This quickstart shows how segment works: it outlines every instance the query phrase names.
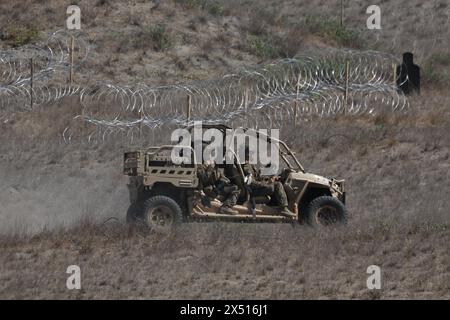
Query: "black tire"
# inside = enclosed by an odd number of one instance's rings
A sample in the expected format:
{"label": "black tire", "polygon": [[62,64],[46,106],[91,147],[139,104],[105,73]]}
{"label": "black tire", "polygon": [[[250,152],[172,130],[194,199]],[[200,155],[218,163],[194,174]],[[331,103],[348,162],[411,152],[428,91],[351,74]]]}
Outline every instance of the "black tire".
{"label": "black tire", "polygon": [[346,224],[348,215],[346,208],[342,202],[335,198],[330,196],[320,196],[311,201],[306,210],[308,223],[312,226],[328,226],[333,225]]}
{"label": "black tire", "polygon": [[140,202],[137,202],[130,204],[129,208],[128,208],[126,216],[126,220],[127,224],[133,225],[137,223],[138,222],[142,221],[144,212],[144,203]]}
{"label": "black tire", "polygon": [[154,196],[145,201],[144,205],[144,209],[143,220],[147,227],[153,230],[158,231],[169,231],[174,227],[182,222],[183,218],[182,211],[180,207],[176,201],[169,197],[160,195],[161,196]]}

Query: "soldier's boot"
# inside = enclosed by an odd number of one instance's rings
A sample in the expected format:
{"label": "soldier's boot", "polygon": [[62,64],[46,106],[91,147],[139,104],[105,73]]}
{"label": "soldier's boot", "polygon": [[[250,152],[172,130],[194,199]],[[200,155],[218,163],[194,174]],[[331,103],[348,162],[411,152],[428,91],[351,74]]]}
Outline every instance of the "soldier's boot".
{"label": "soldier's boot", "polygon": [[221,208],[220,206],[219,212],[220,214],[237,215],[239,212],[227,206],[222,206]]}
{"label": "soldier's boot", "polygon": [[207,207],[211,207],[211,199],[207,196],[201,196],[201,202],[202,206]]}
{"label": "soldier's boot", "polygon": [[287,208],[289,207],[282,207],[282,210],[280,212],[281,215],[292,218],[296,218],[296,214],[292,212]]}

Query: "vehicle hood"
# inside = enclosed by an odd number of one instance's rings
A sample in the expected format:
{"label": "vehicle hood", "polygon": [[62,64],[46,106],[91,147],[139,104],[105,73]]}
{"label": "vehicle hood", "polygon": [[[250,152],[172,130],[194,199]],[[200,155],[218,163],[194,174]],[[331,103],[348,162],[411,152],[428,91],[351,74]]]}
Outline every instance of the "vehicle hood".
{"label": "vehicle hood", "polygon": [[293,172],[291,178],[294,180],[301,180],[308,181],[312,183],[323,185],[329,187],[331,184],[331,180],[325,177],[310,173],[295,172],[294,174]]}

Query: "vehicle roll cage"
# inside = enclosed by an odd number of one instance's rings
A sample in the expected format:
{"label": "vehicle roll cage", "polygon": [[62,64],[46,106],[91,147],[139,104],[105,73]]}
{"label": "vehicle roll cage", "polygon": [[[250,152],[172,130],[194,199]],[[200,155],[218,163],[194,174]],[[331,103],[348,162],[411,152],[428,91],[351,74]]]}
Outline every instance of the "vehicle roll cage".
{"label": "vehicle roll cage", "polygon": [[[258,138],[262,135],[267,138],[267,143],[271,145],[275,141],[280,156],[287,165],[289,169],[298,171],[305,172],[303,167],[289,147],[282,141],[269,136],[267,134],[251,129],[241,127],[236,129],[241,130],[245,133],[252,131],[256,133],[256,137]],[[149,147],[145,149],[145,152],[150,155],[156,155],[165,150],[172,150],[175,148],[189,148],[193,157],[193,165],[195,168],[198,164],[195,151],[192,145],[190,146],[163,145],[159,146]],[[234,165],[238,170],[241,179],[244,181],[245,177],[244,173],[240,164],[242,163],[237,155],[231,146],[226,146],[225,152],[229,151],[232,153],[234,160]],[[220,130],[224,135],[227,130],[231,130],[232,128],[222,125],[203,125],[202,128],[208,129],[212,128]],[[243,190],[248,201],[250,196],[247,190]],[[234,143],[234,135],[236,134],[236,130],[233,130],[233,135],[231,140],[230,138],[231,143]],[[186,128],[191,132],[194,126],[190,126]]]}
{"label": "vehicle roll cage", "polygon": [[[305,172],[304,168],[298,160],[295,155],[286,144],[282,141],[269,136],[268,135],[253,129],[243,128],[237,128],[237,130],[241,130],[245,133],[249,131],[256,132],[256,137],[258,138],[262,135],[266,137],[269,144],[275,141],[280,156],[286,164],[291,170],[300,170],[301,172]],[[193,156],[194,166],[198,165],[195,152],[193,146],[183,146],[183,147],[175,145],[161,145],[163,146],[151,147],[145,148],[145,152],[151,155],[155,155],[162,151],[167,150],[171,150],[175,148],[189,148]],[[233,154],[235,166],[239,171],[242,179],[244,178],[244,174],[242,169],[239,163],[241,163],[238,156],[230,146],[226,146],[226,151],[229,151]],[[208,129],[213,128],[222,131],[222,133],[226,133],[226,130],[230,130],[233,128],[223,125],[202,125],[202,128]],[[234,137],[236,130],[233,130],[233,136],[230,143],[234,143]],[[194,126],[192,125],[186,128],[190,133]]]}
{"label": "vehicle roll cage", "polygon": [[[273,141],[277,143],[278,151],[280,156],[289,168],[295,170],[300,170],[301,172],[305,172],[304,168],[291,150],[286,144],[286,143],[278,139],[276,139],[254,129],[240,127],[233,130],[233,139],[231,139],[232,143],[234,140],[234,136],[237,130],[241,130],[245,133],[251,131],[256,133],[256,137],[265,136],[267,139],[267,141],[270,145]],[[217,129],[221,131],[225,134],[227,130],[232,130],[232,128],[225,125],[219,125],[205,124],[207,125],[202,124],[202,129]],[[235,159],[239,158],[230,146],[226,146],[226,150],[232,152]],[[190,132],[191,132],[195,125],[191,125],[185,128]],[[291,159],[292,163],[288,160]]]}

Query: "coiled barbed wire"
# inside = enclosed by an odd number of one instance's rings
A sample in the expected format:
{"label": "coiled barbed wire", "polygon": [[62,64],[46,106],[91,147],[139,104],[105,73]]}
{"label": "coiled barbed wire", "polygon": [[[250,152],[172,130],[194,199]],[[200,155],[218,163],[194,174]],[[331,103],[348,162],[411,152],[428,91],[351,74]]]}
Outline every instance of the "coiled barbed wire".
{"label": "coiled barbed wire", "polygon": [[[89,54],[89,47],[86,34],[79,32],[70,32],[62,30],[51,33],[45,42],[37,45],[27,45],[16,49],[5,51],[0,51],[0,113],[28,110],[31,108],[31,99],[34,107],[54,102],[64,97],[73,95],[81,91],[81,87],[68,86],[62,83],[66,82],[64,78],[71,66],[70,55],[73,40],[73,53],[74,59],[73,69],[78,70],[86,60]],[[33,70],[33,78],[31,78],[31,66]]]}
{"label": "coiled barbed wire", "polygon": [[[161,86],[150,86],[145,84],[123,85],[100,82],[85,86],[64,85],[62,81],[57,81],[69,69],[70,37],[65,31],[58,31],[51,35],[42,48],[31,46],[12,51],[0,52],[0,111],[5,114],[30,109],[30,99],[32,95],[34,108],[53,103],[65,97],[76,96],[80,104],[80,114],[75,117],[72,125],[64,130],[64,139],[69,142],[78,131],[74,129],[82,123],[89,141],[101,139],[118,134],[132,139],[145,130],[151,131],[162,127],[186,125],[195,121],[213,124],[219,123],[259,128],[272,128],[312,117],[326,117],[344,113],[350,115],[375,114],[382,111],[405,112],[409,105],[405,96],[397,90],[394,67],[400,62],[390,54],[372,51],[326,50],[305,53],[290,59],[283,59],[261,66],[245,69],[215,79]],[[87,59],[89,51],[86,36],[80,33],[75,35],[77,43],[77,67]],[[27,64],[31,56],[35,67],[32,86]]]}
{"label": "coiled barbed wire", "polygon": [[[151,129],[169,125],[179,126],[188,124],[198,120],[207,123],[222,123],[255,127],[280,127],[284,124],[312,116],[325,117],[343,113],[345,108],[348,115],[374,114],[380,111],[405,112],[409,106],[405,96],[398,92],[394,80],[394,67],[399,62],[390,55],[377,52],[362,52],[333,50],[325,53],[299,56],[293,59],[283,59],[258,68],[248,69],[216,79],[164,86],[149,86],[142,84],[134,87],[109,84],[99,84],[84,90],[80,100],[84,109],[83,120],[94,129],[88,139],[93,139],[93,134],[102,139],[115,133],[132,137],[137,135],[143,127]],[[346,69],[347,63],[349,67],[348,77]],[[347,98],[343,95],[347,91]]]}

